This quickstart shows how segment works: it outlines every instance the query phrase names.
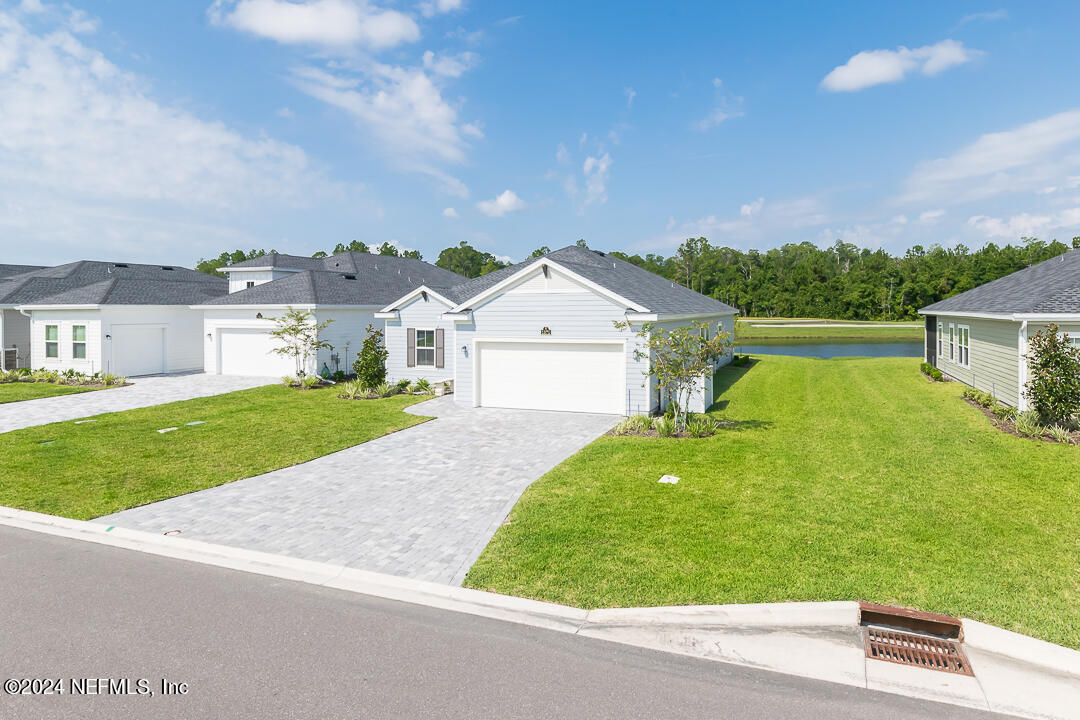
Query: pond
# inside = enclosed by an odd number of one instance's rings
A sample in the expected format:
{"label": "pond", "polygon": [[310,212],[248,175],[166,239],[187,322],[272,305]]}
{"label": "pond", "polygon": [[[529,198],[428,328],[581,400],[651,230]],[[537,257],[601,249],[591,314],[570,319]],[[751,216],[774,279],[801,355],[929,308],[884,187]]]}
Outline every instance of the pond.
{"label": "pond", "polygon": [[923,357],[923,343],[919,341],[877,341],[864,338],[850,339],[806,339],[767,339],[755,340],[750,344],[736,344],[736,352],[748,354],[769,354],[824,358],[845,357]]}

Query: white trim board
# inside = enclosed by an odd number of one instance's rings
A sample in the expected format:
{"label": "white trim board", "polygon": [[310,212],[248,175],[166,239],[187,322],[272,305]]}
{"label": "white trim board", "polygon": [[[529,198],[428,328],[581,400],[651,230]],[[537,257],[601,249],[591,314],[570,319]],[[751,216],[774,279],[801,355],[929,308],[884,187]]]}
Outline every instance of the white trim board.
{"label": "white trim board", "polygon": [[387,313],[398,310],[402,306],[423,293],[427,293],[441,302],[449,308],[454,308],[454,302],[432,289],[426,285],[421,285],[405,295],[391,303],[381,308],[380,312]]}

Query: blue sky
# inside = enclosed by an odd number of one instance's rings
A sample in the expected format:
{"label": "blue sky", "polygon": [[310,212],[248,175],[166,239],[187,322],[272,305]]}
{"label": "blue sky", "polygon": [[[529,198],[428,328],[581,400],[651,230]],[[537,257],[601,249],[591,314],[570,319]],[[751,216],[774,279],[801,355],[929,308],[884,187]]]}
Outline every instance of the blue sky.
{"label": "blue sky", "polygon": [[427,260],[460,241],[517,260],[543,244],[556,248],[584,237],[594,248],[670,254],[685,237],[704,235],[715,245],[765,248],[807,240],[824,246],[838,239],[899,252],[914,244],[1005,243],[1026,235],[1066,240],[1080,233],[1080,61],[1073,48],[1080,9],[1074,2],[1003,5],[971,3],[712,3],[403,1],[323,0],[88,1],[0,0],[0,240],[4,262],[53,263],[90,258],[191,264],[222,249],[259,247],[306,254],[356,239],[421,250]]}

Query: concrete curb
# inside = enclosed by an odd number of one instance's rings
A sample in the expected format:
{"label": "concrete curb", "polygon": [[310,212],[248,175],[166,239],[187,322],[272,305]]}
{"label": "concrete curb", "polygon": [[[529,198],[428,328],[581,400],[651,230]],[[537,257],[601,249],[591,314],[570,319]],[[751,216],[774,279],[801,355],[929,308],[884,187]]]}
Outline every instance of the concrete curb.
{"label": "concrete curb", "polygon": [[[862,648],[858,602],[802,602],[736,605],[598,609],[589,611],[545,602],[393,576],[339,566],[36,513],[0,506],[0,525],[284,579],[662,651],[943,702],[1006,712],[1033,718],[1080,718],[1080,652],[967,619],[963,620],[967,648],[976,668],[977,678],[950,675],[866,659]],[[1032,697],[1031,688],[1038,687],[1038,697]]]}

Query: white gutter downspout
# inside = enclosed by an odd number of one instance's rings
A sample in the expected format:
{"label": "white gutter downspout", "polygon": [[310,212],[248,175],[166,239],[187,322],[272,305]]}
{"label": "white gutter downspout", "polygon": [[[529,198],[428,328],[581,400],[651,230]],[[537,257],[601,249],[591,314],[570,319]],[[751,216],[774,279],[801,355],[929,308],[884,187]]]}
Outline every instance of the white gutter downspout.
{"label": "white gutter downspout", "polygon": [[1025,318],[1021,323],[1018,333],[1018,375],[1019,379],[1018,396],[1018,410],[1022,412],[1028,410],[1028,404],[1024,392],[1027,376],[1027,364],[1024,356],[1027,346],[1027,332],[1028,322]]}

